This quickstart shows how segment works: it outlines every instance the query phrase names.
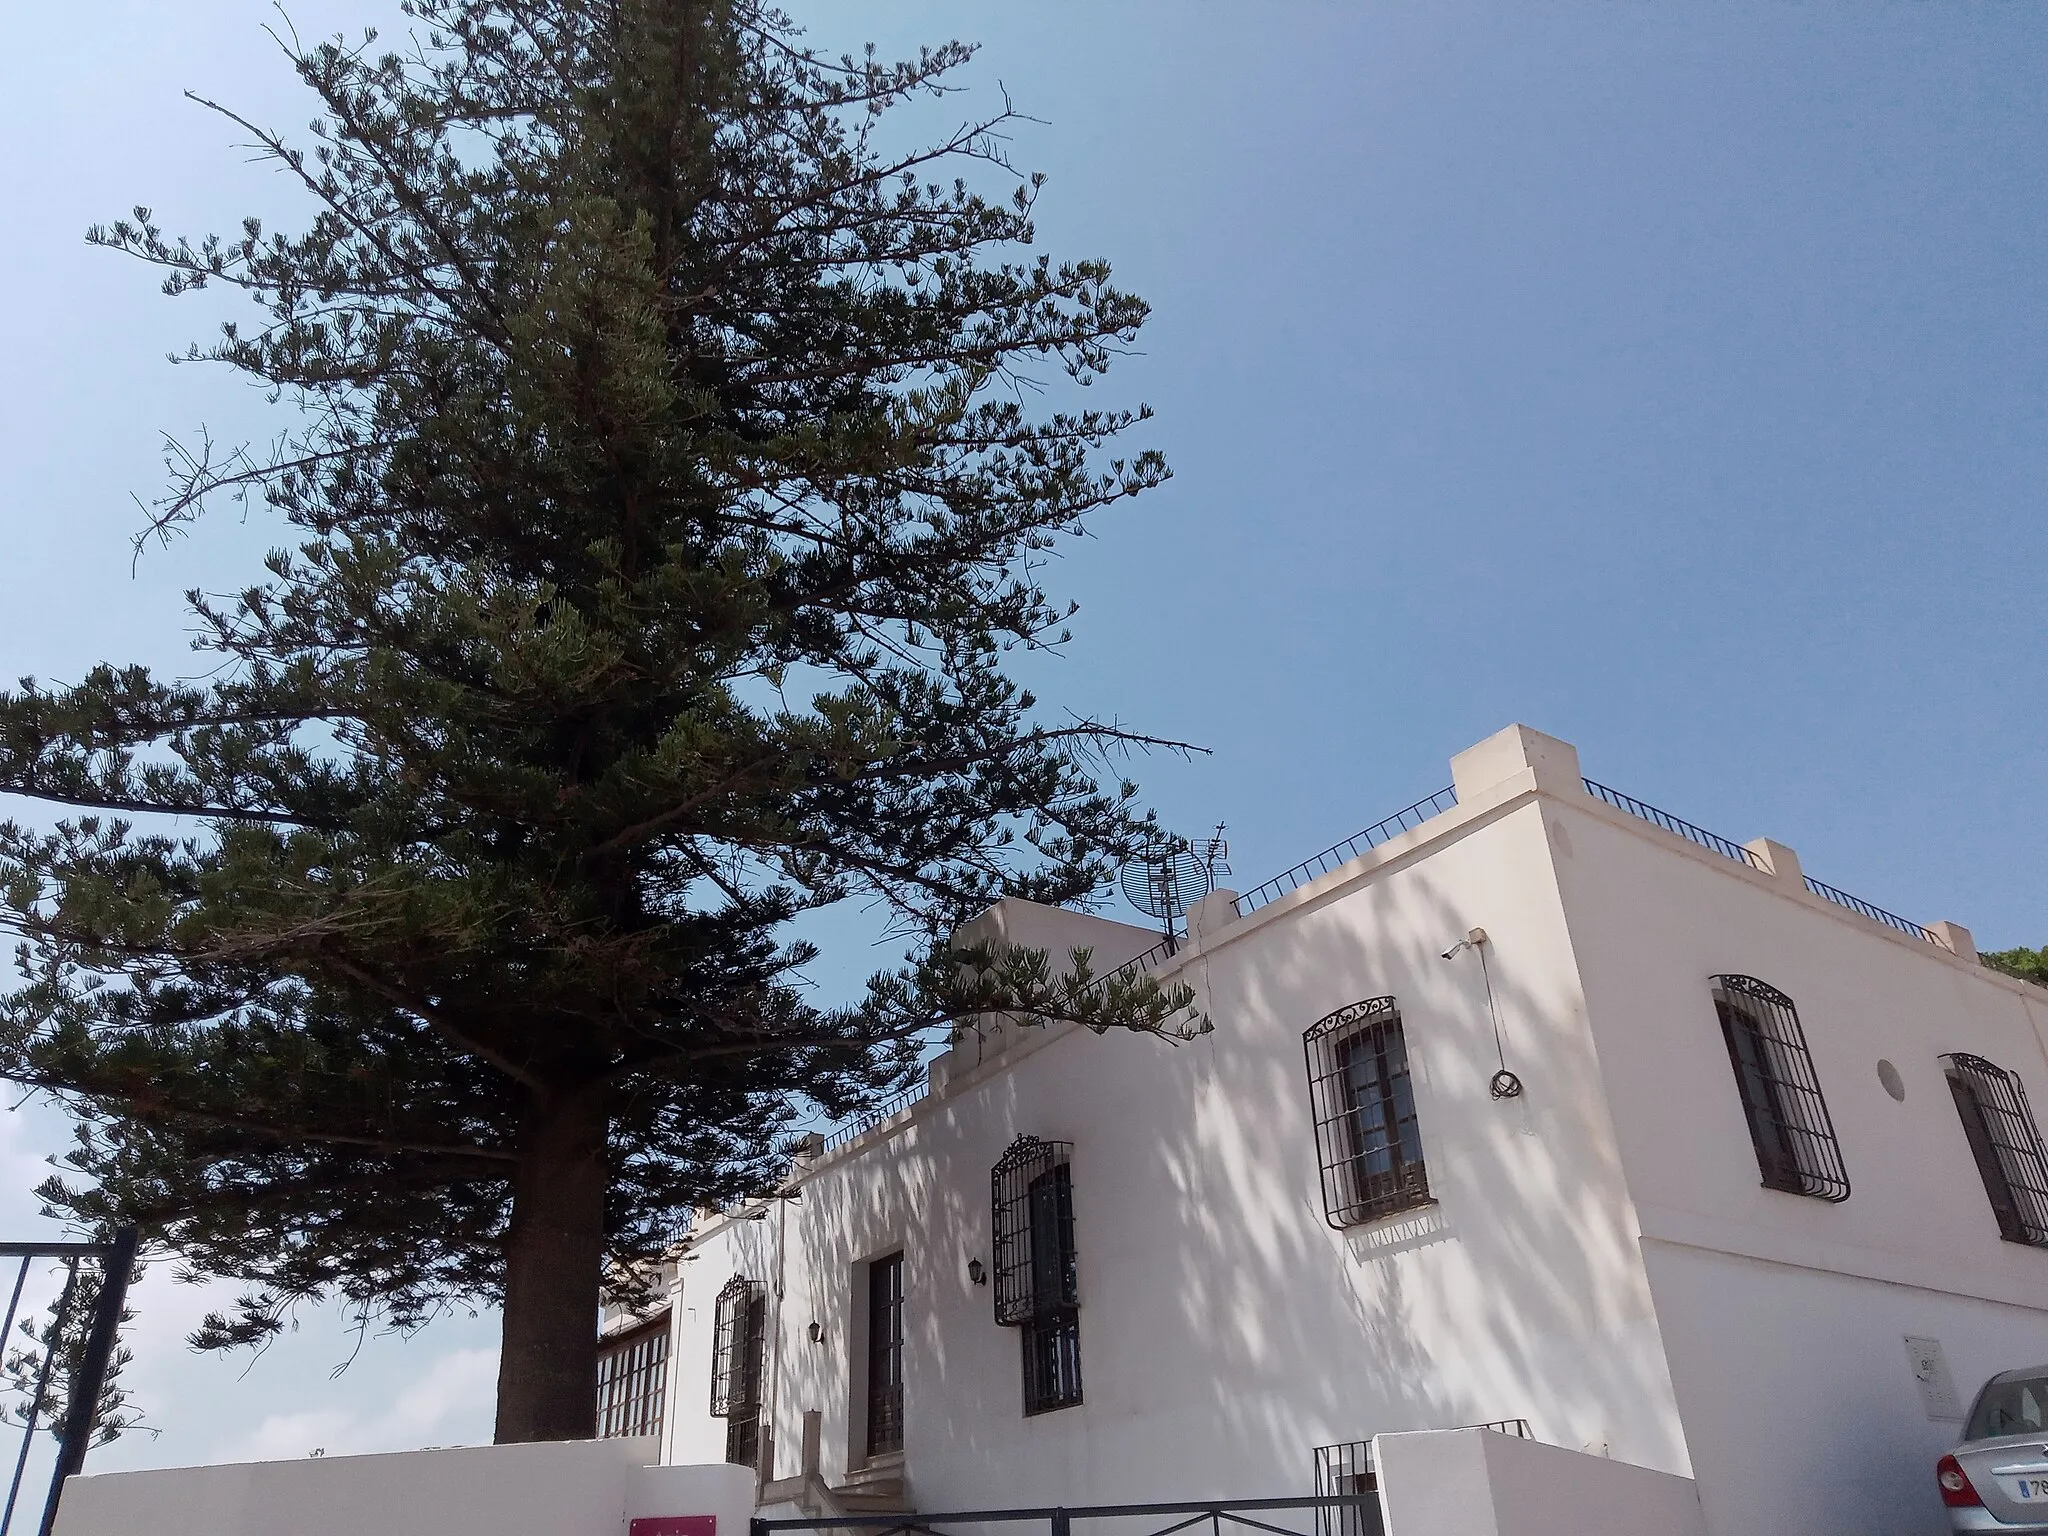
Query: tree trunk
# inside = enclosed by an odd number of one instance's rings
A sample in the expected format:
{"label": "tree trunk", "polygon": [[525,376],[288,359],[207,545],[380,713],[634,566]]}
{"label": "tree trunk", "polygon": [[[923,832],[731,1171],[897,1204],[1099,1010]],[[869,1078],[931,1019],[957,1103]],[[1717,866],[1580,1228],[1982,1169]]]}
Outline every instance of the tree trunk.
{"label": "tree trunk", "polygon": [[513,1182],[512,1212],[506,1238],[504,1303],[495,1438],[498,1443],[587,1439],[596,1434],[597,1335],[607,1177],[605,1100],[601,1089],[571,1093],[537,1110]]}

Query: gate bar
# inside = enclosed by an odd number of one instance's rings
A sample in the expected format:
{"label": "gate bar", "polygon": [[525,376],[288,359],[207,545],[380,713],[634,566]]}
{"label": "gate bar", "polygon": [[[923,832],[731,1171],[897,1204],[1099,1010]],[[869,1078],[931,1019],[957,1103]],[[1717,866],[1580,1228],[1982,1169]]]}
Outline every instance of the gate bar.
{"label": "gate bar", "polygon": [[[98,1419],[101,1395],[118,1341],[118,1333],[139,1245],[139,1230],[131,1224],[118,1229],[111,1245],[69,1245],[96,1251],[103,1264],[102,1281],[78,1371],[70,1383],[65,1421],[60,1432],[59,1450],[39,1529],[39,1536],[51,1536],[66,1478],[81,1470]],[[46,1360],[57,1352],[54,1347],[46,1354]]]}
{"label": "gate bar", "polygon": [[798,1518],[758,1519],[749,1522],[754,1533],[782,1530],[826,1530],[845,1527],[892,1529],[951,1522],[1044,1521],[1055,1525],[1076,1519],[1170,1515],[1228,1514],[1240,1510],[1320,1509],[1360,1507],[1376,1499],[1369,1493],[1181,1503],[1137,1504],[1089,1506],[1055,1506],[930,1513],[909,1511],[867,1515],[838,1515],[820,1519]]}

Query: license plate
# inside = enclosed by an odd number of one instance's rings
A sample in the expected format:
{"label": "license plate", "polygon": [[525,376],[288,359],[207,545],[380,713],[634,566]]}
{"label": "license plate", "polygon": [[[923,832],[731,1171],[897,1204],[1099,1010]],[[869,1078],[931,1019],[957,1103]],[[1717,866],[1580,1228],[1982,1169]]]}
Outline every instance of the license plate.
{"label": "license plate", "polygon": [[2048,1478],[2028,1476],[2002,1479],[2010,1496],[2017,1502],[2048,1502]]}

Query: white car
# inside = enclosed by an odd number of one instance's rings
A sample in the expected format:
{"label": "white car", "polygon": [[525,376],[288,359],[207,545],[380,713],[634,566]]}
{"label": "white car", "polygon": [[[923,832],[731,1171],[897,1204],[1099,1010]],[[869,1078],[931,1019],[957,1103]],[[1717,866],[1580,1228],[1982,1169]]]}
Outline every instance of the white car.
{"label": "white car", "polygon": [[1936,1478],[1952,1532],[2048,1533],[2048,1365],[2004,1372],[1985,1383],[1970,1410],[1962,1442],[1937,1462]]}

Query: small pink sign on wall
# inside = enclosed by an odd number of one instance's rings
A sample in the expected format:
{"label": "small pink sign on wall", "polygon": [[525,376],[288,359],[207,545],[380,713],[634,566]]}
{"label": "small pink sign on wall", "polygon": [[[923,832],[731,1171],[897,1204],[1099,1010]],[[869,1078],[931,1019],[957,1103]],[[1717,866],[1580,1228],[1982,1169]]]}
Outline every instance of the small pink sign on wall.
{"label": "small pink sign on wall", "polygon": [[706,1514],[633,1518],[629,1523],[629,1536],[716,1536],[716,1516]]}

